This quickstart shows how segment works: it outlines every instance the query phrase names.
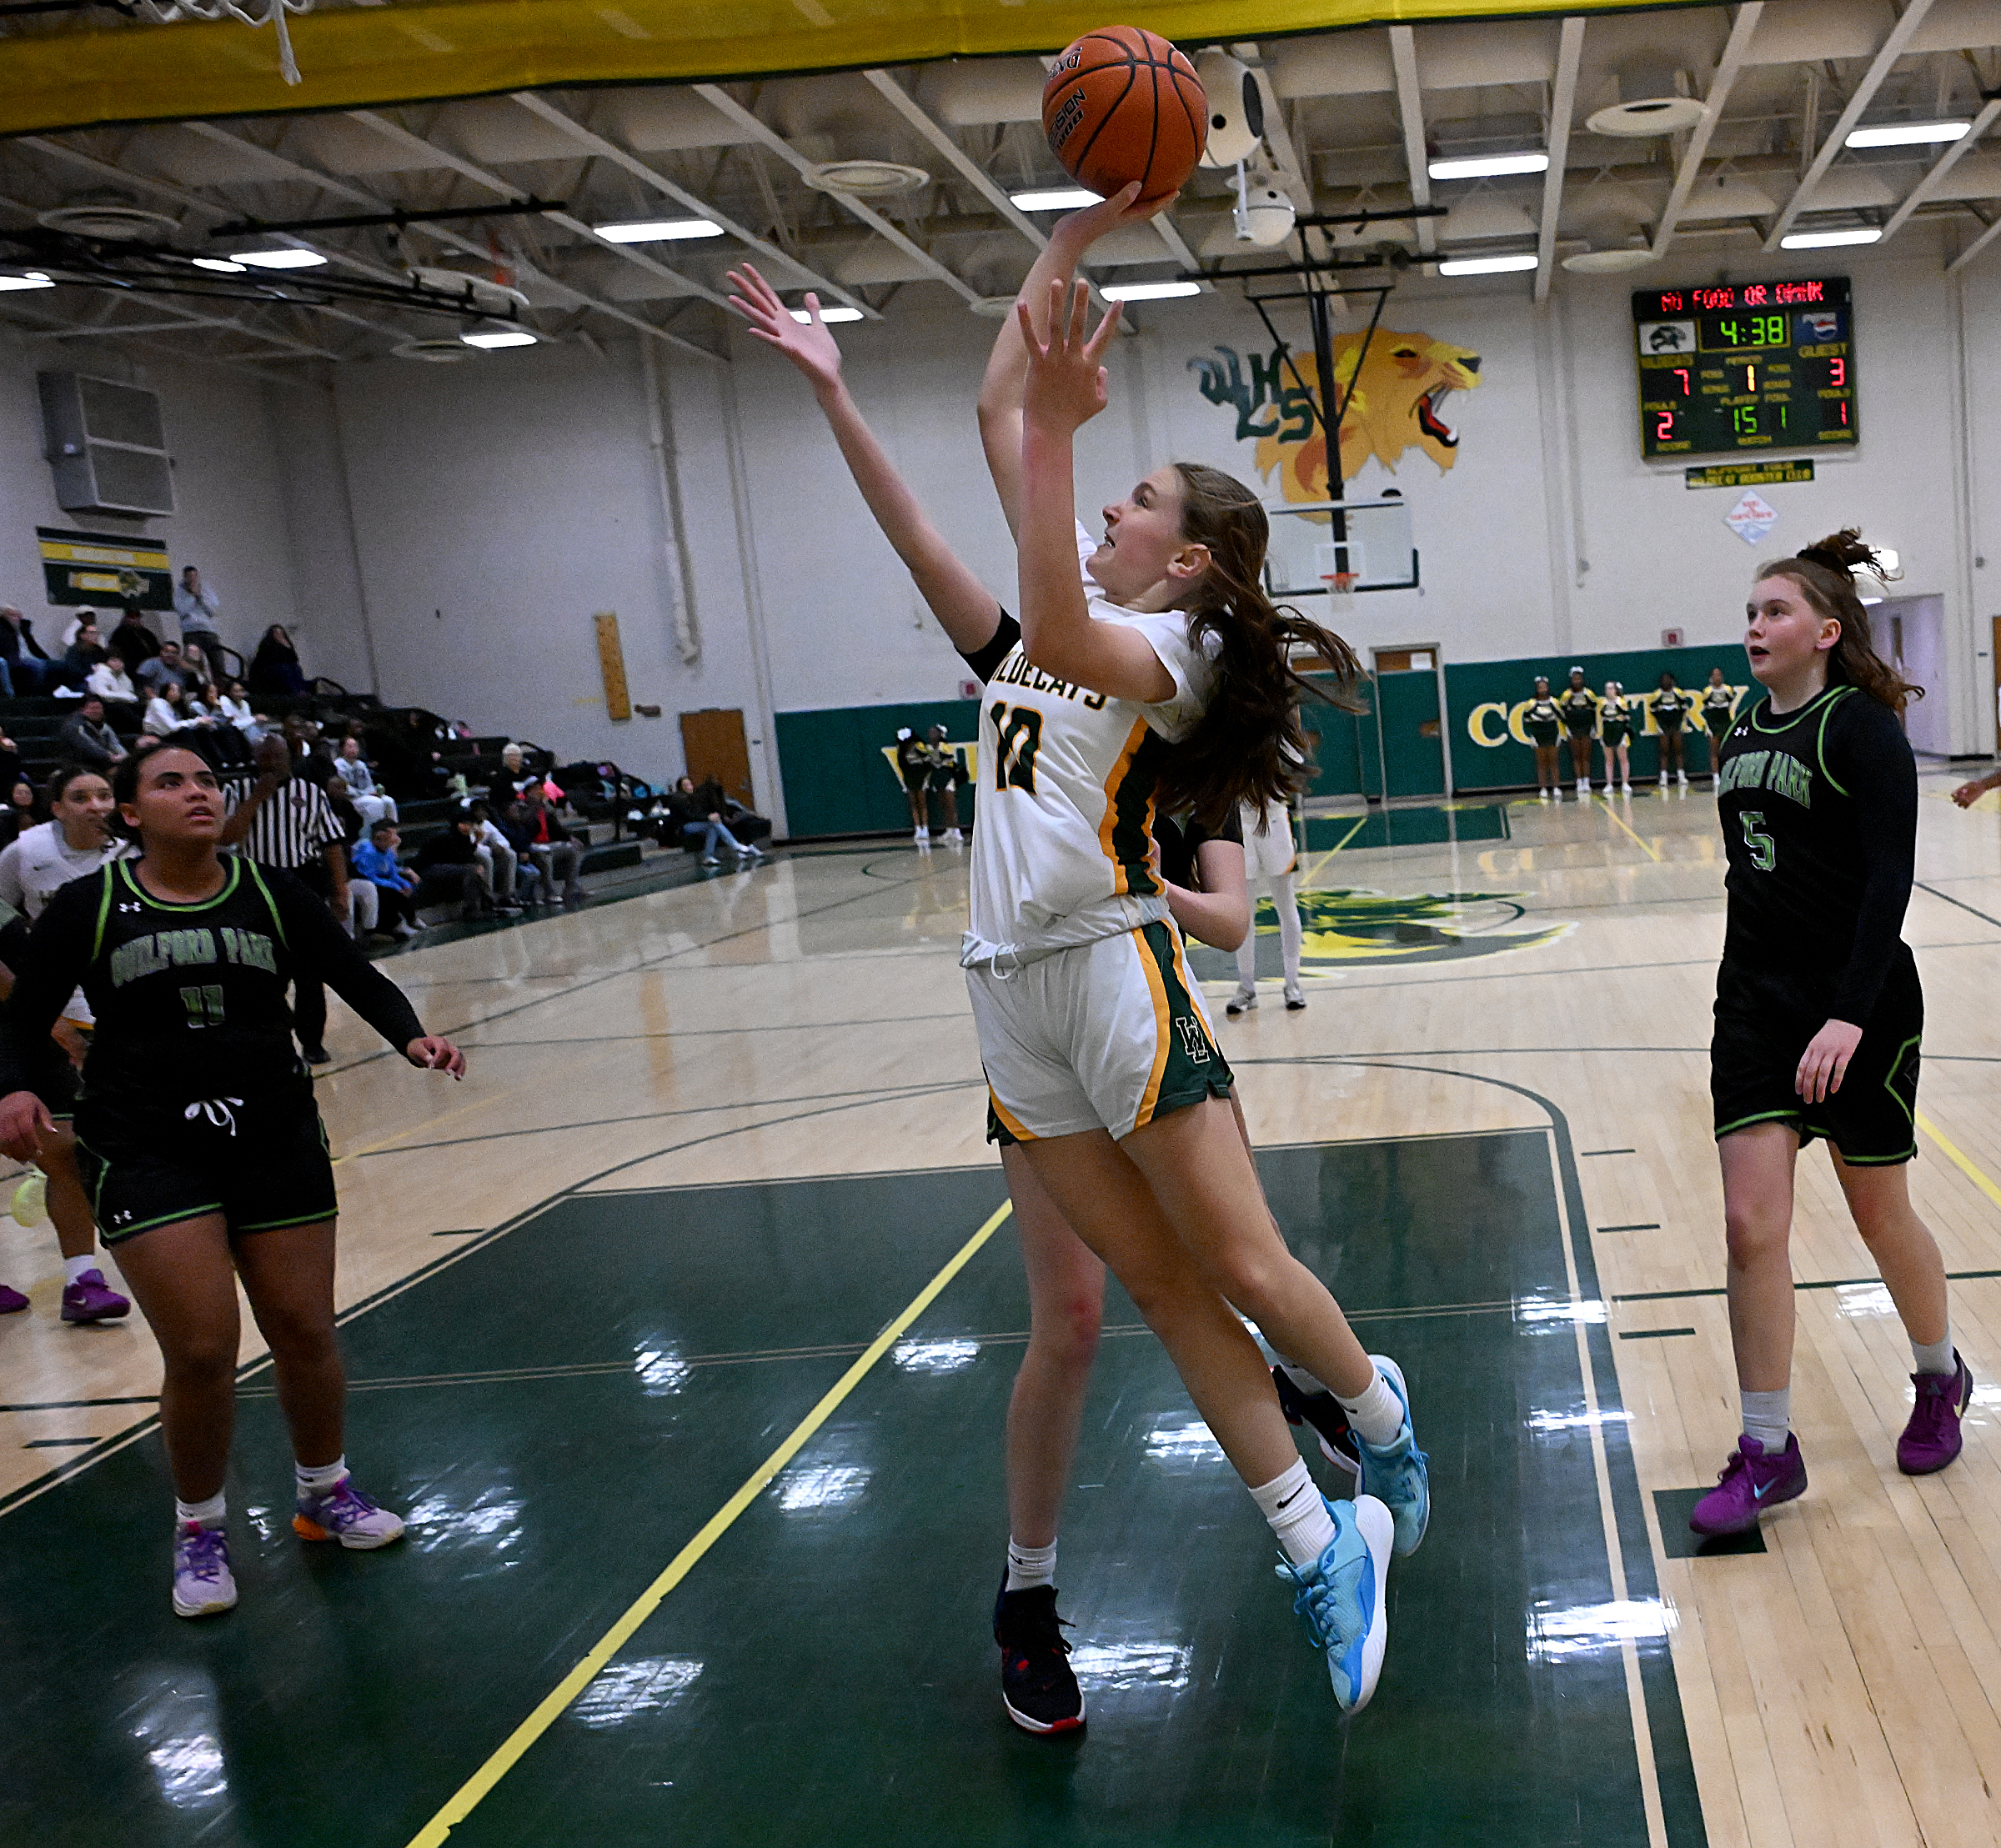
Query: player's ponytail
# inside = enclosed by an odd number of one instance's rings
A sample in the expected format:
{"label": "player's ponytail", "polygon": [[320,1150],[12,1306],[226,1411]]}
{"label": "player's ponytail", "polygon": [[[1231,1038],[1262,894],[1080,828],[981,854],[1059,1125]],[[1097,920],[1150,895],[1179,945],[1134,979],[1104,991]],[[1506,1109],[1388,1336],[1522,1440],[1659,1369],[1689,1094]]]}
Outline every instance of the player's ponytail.
{"label": "player's ponytail", "polygon": [[1858,593],[1854,576],[1857,568],[1866,568],[1880,579],[1887,576],[1878,552],[1862,539],[1858,528],[1846,528],[1801,549],[1795,557],[1776,561],[1759,568],[1758,579],[1783,577],[1798,583],[1816,612],[1840,624],[1840,636],[1829,655],[1828,680],[1852,684],[1901,715],[1910,699],[1923,697],[1924,689],[1906,681],[1874,650],[1867,610]]}
{"label": "player's ponytail", "polygon": [[[1361,669],[1346,641],[1291,609],[1274,605],[1262,589],[1262,572],[1270,528],[1264,509],[1253,492],[1226,473],[1203,465],[1176,463],[1182,498],[1181,536],[1207,548],[1211,558],[1188,608],[1190,640],[1212,659],[1215,691],[1194,729],[1171,755],[1161,772],[1158,804],[1162,814],[1191,809],[1204,829],[1218,829],[1239,804],[1283,804],[1311,779],[1311,764],[1300,714],[1301,699],[1309,695],[1347,711],[1364,709],[1353,689]],[[1333,690],[1306,679],[1292,664],[1296,649],[1318,671],[1331,670]]]}

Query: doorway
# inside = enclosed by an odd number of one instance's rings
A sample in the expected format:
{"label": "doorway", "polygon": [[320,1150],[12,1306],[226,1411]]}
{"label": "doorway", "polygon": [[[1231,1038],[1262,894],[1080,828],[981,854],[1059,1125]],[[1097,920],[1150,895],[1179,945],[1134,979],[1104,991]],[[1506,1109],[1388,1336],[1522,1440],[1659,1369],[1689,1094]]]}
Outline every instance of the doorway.
{"label": "doorway", "polygon": [[1925,689],[1926,698],[1911,701],[1904,715],[1906,733],[1913,752],[1943,758],[1950,754],[1950,729],[1946,689],[1943,597],[1933,595],[1890,598],[1872,607],[1870,613],[1879,652],[1890,660],[1905,680]]}
{"label": "doorway", "polygon": [[1377,695],[1375,701],[1382,794],[1389,799],[1419,796],[1450,797],[1452,792],[1452,765],[1443,719],[1446,709],[1443,666],[1436,644],[1415,644],[1372,649],[1371,670]]}
{"label": "doorway", "polygon": [[698,784],[713,776],[729,795],[748,808],[754,809],[746,734],[741,709],[708,709],[681,714],[680,720],[686,772]]}

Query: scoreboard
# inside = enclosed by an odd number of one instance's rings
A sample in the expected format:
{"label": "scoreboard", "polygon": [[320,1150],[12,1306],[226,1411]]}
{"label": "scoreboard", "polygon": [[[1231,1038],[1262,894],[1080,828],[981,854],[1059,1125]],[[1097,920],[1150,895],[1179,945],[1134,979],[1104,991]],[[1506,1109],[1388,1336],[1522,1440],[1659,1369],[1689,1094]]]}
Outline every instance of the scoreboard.
{"label": "scoreboard", "polygon": [[1637,292],[1632,298],[1637,357],[1642,454],[1648,458],[1856,444],[1858,439],[1849,280],[1830,278]]}

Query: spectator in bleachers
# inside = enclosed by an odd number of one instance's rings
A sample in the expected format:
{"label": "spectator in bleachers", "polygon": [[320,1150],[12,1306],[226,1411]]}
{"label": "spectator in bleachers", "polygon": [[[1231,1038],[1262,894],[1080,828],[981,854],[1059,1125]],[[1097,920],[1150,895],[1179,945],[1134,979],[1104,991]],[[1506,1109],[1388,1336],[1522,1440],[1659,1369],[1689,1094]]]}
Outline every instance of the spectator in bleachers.
{"label": "spectator in bleachers", "polygon": [[[348,864],[344,831],[321,790],[293,774],[292,756],[283,738],[265,738],[255,748],[256,779],[245,791],[238,782],[226,785],[225,800],[229,813],[218,840],[223,847],[236,845],[255,864],[288,871],[324,903],[338,920],[349,916]],[[328,1063],[323,1042],[327,1009],[323,986],[302,969],[294,979],[293,1029],[307,1064]]]}
{"label": "spectator in bleachers", "polygon": [[105,772],[128,754],[117,734],[106,721],[104,703],[96,694],[86,694],[79,710],[70,717],[59,729],[56,738],[63,758],[73,763]]}
{"label": "spectator in bleachers", "polygon": [[539,868],[495,821],[489,804],[474,797],[469,800],[469,809],[475,824],[474,836],[476,853],[486,867],[498,904],[520,907],[534,901],[526,894],[535,892],[540,882]]}
{"label": "spectator in bleachers", "polygon": [[208,720],[203,751],[219,769],[242,769],[252,762],[252,739],[228,720],[223,709],[223,698],[212,684],[201,688],[198,695],[190,689],[189,710]]}
{"label": "spectator in bleachers", "polygon": [[253,692],[297,696],[308,690],[297,651],[283,625],[273,624],[265,631],[253,657],[248,675],[248,686]]}
{"label": "spectator in bleachers", "polygon": [[213,591],[203,583],[198,569],[191,565],[184,568],[173,593],[173,603],[179,619],[182,642],[196,642],[210,648],[220,642],[214,622],[220,605]]}
{"label": "spectator in bleachers", "polygon": [[106,651],[101,642],[97,623],[86,613],[60,661],[63,684],[83,689],[93,669],[105,659]]}
{"label": "spectator in bleachers", "polygon": [[377,788],[372,769],[364,756],[361,740],[351,734],[343,739],[333,766],[353,796],[355,804],[370,826],[384,819],[394,823],[400,819],[394,799]]}
{"label": "spectator in bleachers", "polygon": [[157,655],[139,664],[133,678],[145,696],[157,696],[168,681],[179,685],[184,693],[193,679],[183,661],[181,645],[177,640],[163,641]]}
{"label": "spectator in bleachers", "polygon": [[181,644],[181,664],[186,675],[188,686],[193,691],[204,685],[214,678],[216,670],[208,654],[197,643]]}
{"label": "spectator in bleachers", "polygon": [[524,746],[511,741],[502,748],[499,770],[495,774],[489,792],[489,800],[495,814],[504,814],[518,801],[531,782],[539,787],[544,779],[527,766]]}
{"label": "spectator in bleachers", "polygon": [[417,709],[404,711],[394,722],[377,730],[373,756],[381,781],[398,797],[408,799],[431,798],[440,793],[447,779],[441,741],[433,734],[429,716]]}
{"label": "spectator in bleachers", "polygon": [[240,681],[232,680],[226,684],[215,704],[218,715],[233,728],[255,742],[253,733],[258,727],[258,720],[250,706],[246,690]]}
{"label": "spectator in bleachers", "polygon": [[18,747],[12,738],[6,734],[3,727],[0,727],[0,789],[11,789],[14,783],[23,774],[21,755]]}
{"label": "spectator in bleachers", "polygon": [[31,779],[17,767],[9,787],[5,809],[0,809],[0,849],[11,844],[24,832],[48,819],[43,809],[41,794]]}
{"label": "spectator in bleachers", "polygon": [[401,866],[397,854],[401,836],[395,824],[384,819],[374,824],[368,838],[351,849],[350,859],[356,875],[376,888],[378,933],[404,939],[417,934],[414,914],[419,879]]}
{"label": "spectator in bleachers", "polygon": [[0,662],[5,662],[6,690],[14,696],[35,696],[55,683],[53,677],[58,670],[56,664],[49,659],[22,611],[13,605],[0,606]]}
{"label": "spectator in bleachers", "polygon": [[563,903],[572,905],[581,904],[584,896],[579,882],[581,849],[574,836],[549,809],[540,780],[529,781],[522,791],[515,819],[523,834],[529,854],[552,893],[559,877],[563,886]]}
{"label": "spectator in bleachers", "polygon": [[113,649],[85,679],[86,693],[96,695],[107,709],[131,722],[136,721],[140,711],[139,694],[126,671],[123,658]]}
{"label": "spectator in bleachers", "polygon": [[204,715],[198,715],[189,706],[184,686],[179,680],[169,679],[162,681],[155,695],[148,702],[142,722],[142,731],[157,738],[166,738],[185,730],[211,728],[213,721]]}
{"label": "spectator in bleachers", "polygon": [[666,799],[670,812],[680,829],[680,844],[691,849],[700,847],[702,864],[717,864],[720,848],[739,858],[755,857],[757,850],[739,843],[718,811],[711,808],[703,794],[698,791],[693,779],[684,774]]}
{"label": "spectator in bleachers", "polygon": [[[469,920],[493,916],[498,909],[485,866],[478,857],[476,839],[477,824],[467,803],[455,813],[450,825],[429,839],[419,850],[413,865],[420,879],[415,899],[419,909],[458,902],[462,905],[462,916]],[[510,904],[504,909],[511,913],[519,909]]]}
{"label": "spectator in bleachers", "polygon": [[135,669],[159,652],[159,641],[141,619],[136,608],[128,608],[116,627],[104,640],[108,651],[120,656],[128,668]]}

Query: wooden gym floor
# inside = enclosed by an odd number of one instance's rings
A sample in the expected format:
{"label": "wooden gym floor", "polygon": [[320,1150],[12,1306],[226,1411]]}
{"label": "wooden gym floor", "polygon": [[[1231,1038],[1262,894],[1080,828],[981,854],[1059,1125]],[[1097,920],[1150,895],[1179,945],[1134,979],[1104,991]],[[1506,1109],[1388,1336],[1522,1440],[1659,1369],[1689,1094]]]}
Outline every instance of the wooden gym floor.
{"label": "wooden gym floor", "polygon": [[1910,922],[1930,1006],[1915,1196],[1947,1254],[1957,1340],[1982,1381],[1961,1462],[1923,1482],[1894,1471],[1909,1356],[1820,1156],[1802,1161],[1796,1414],[1813,1483],[1751,1546],[1692,1556],[1684,1515],[1736,1435],[1706,1076],[1708,1004],[1722,924],[1720,842],[1704,792],[1422,817],[1387,832],[1318,821],[1306,862],[1311,1005],[1222,1019],[1227,959],[1209,989],[1281,1223],[1412,1382],[1437,1501],[1426,1548],[1393,1572],[1391,1653],[1375,1705],[1346,1727],[1269,1572],[1269,1539],[1152,1341],[1114,1291],[1060,1573],[1092,1718],[1081,1739],[1031,1740],[1002,1716],[986,1624],[1002,1546],[1000,1426],[1026,1317],[955,955],[964,863],[903,846],[835,849],[395,958],[387,966],[472,1060],[463,1087],[408,1072],[336,1004],[322,1100],[339,1164],[354,1458],[363,1483],[410,1515],[409,1542],[379,1555],[302,1549],[288,1530],[288,1456],[259,1350],[248,1335],[231,1509],[243,1604],[213,1623],[177,1621],[166,1602],[166,1480],[150,1412],[158,1362],[143,1325],[65,1329],[48,1229],[0,1229],[0,1270],[34,1305],[0,1325],[0,1591],[14,1668],[1,1703],[0,1840],[275,1848],[335,1834],[349,1843],[1080,1843],[1996,1844],[2001,1829],[2001,1140],[1988,1101],[2001,1052],[2001,822],[1953,810],[1928,776]]}

